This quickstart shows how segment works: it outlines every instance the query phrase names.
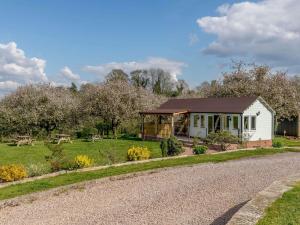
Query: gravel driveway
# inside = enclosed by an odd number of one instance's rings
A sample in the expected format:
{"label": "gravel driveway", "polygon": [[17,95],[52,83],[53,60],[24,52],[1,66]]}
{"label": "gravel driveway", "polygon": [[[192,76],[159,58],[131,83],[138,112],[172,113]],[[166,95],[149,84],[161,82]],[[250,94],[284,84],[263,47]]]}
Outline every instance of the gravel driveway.
{"label": "gravel driveway", "polygon": [[15,207],[8,207],[0,210],[0,224],[11,225],[40,225],[45,224],[49,225],[72,224],[80,225],[91,224],[118,224],[122,225],[149,224],[171,225],[182,224],[223,224],[244,204],[256,193],[268,186],[274,181],[300,171],[300,153],[285,153],[266,157],[240,160],[216,164],[201,164],[192,166],[162,170],[158,172],[122,179],[90,182],[83,187],[59,192],[49,191],[39,194],[35,200],[30,203],[23,203]]}

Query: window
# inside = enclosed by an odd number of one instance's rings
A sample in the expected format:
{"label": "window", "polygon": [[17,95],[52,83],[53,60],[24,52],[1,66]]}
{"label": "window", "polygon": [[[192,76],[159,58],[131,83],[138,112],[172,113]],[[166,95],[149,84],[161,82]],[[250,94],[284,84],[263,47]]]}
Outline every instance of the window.
{"label": "window", "polygon": [[244,128],[245,130],[249,130],[249,117],[247,116],[245,117],[244,118]]}
{"label": "window", "polygon": [[194,123],[194,127],[198,127],[199,115],[194,115],[194,122],[193,120]]}
{"label": "window", "polygon": [[200,124],[201,128],[205,128],[205,115],[201,115],[200,119],[201,125]]}
{"label": "window", "polygon": [[224,128],[225,130],[229,130],[230,126],[231,116],[224,116],[223,120],[224,118]]}
{"label": "window", "polygon": [[213,116],[208,116],[208,133],[214,132],[214,125]]}
{"label": "window", "polygon": [[251,119],[251,130],[256,130],[256,116],[252,116]]}
{"label": "window", "polygon": [[233,129],[238,129],[239,128],[238,124],[239,118],[238,120],[238,116],[233,116]]}

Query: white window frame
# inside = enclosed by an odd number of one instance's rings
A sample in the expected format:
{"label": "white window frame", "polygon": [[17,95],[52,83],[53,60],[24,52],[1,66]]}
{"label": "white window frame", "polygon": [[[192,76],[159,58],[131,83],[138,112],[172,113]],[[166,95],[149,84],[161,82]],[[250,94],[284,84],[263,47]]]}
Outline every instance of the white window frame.
{"label": "white window frame", "polygon": [[[239,128],[239,116],[237,115],[233,115],[232,118],[232,129],[234,130],[238,130]],[[234,118],[237,118],[237,128],[234,127]]]}
{"label": "white window frame", "polygon": [[[243,120],[244,130],[248,130],[246,131],[250,130],[250,116],[244,116]],[[248,121],[247,126],[248,126],[246,129],[246,125],[245,121],[247,118]]]}
{"label": "white window frame", "polygon": [[[199,121],[200,117],[199,114],[194,114],[193,117],[193,127],[195,128],[199,127]],[[196,118],[197,116],[197,120],[196,122]]]}

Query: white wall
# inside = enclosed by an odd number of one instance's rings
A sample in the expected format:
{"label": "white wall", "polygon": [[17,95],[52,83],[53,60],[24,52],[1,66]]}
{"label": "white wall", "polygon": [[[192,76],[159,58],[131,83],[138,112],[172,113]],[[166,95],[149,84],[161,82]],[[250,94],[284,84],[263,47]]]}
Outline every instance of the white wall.
{"label": "white wall", "polygon": [[[256,116],[256,130],[251,130],[251,117],[249,119],[249,130],[247,130],[243,129],[243,132],[244,140],[254,141],[263,140],[271,140],[273,135],[272,136],[273,128],[273,116],[272,112],[267,109],[264,104],[263,104],[258,100],[256,100],[248,109],[244,111],[243,116],[243,117],[247,116]],[[245,128],[244,124],[243,123],[243,128]],[[257,115],[259,111],[259,115],[257,117]],[[244,118],[243,121],[244,123]]]}
{"label": "white wall", "polygon": [[[190,122],[189,131],[189,135],[193,137],[200,137],[205,138],[207,133],[207,129],[206,129],[208,125],[207,120],[207,116],[206,114],[198,113],[191,113],[190,116]],[[205,128],[201,128],[200,125],[201,115],[205,115]],[[197,126],[198,127],[194,127],[194,117],[195,115],[199,115],[199,118]]]}

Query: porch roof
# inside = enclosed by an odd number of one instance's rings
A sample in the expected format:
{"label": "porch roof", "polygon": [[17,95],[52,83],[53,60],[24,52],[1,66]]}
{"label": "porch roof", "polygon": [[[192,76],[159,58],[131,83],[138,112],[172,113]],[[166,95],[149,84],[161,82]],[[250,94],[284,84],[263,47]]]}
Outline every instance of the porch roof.
{"label": "porch roof", "polygon": [[159,108],[157,109],[151,110],[140,112],[142,114],[181,114],[188,113],[188,110],[184,109],[163,109]]}

